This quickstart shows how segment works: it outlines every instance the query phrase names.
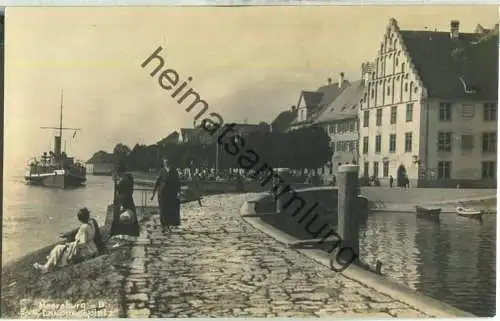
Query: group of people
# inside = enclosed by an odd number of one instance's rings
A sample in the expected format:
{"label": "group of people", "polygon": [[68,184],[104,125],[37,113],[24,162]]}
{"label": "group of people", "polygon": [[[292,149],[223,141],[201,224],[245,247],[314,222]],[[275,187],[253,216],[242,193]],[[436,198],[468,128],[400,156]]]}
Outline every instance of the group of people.
{"label": "group of people", "polygon": [[[81,224],[79,228],[71,232],[59,235],[66,241],[57,245],[50,251],[45,264],[35,263],[32,267],[44,273],[52,271],[57,268],[77,263],[107,252],[108,249],[102,238],[100,230],[96,220],[92,218],[88,209],[84,207],[77,212],[77,217]],[[127,172],[125,164],[121,163],[117,170],[117,175],[115,179],[115,192],[113,206],[113,216],[109,234],[109,239],[127,239],[132,240],[139,235],[140,230],[136,207],[133,199],[134,183],[133,176]],[[169,165],[168,160],[164,157],[163,165],[155,182],[153,190],[152,201],[157,195],[160,212],[160,220],[163,233],[180,226],[180,199],[181,183],[177,169]],[[120,246],[119,242],[112,247]],[[125,220],[124,213],[128,213]]]}

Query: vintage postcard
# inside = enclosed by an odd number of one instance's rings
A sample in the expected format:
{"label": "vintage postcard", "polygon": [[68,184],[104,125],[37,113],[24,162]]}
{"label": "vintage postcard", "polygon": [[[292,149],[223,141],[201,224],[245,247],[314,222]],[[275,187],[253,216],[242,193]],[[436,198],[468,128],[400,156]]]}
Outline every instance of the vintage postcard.
{"label": "vintage postcard", "polygon": [[496,313],[496,218],[499,12],[497,6],[300,6],[166,7],[7,7],[2,16],[2,59],[4,63],[4,131],[1,316],[11,318],[282,317],[493,317]]}

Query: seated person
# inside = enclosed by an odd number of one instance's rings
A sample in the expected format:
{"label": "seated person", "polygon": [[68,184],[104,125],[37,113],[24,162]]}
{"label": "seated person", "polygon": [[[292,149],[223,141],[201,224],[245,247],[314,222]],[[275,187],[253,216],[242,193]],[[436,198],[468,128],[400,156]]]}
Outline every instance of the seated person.
{"label": "seated person", "polygon": [[[101,236],[99,226],[96,220],[92,217],[90,217],[89,220],[89,224],[93,226],[95,230],[95,234],[94,241],[98,250],[98,255],[103,254],[107,252],[107,248]],[[61,233],[60,236],[63,239],[67,242],[71,242],[75,240],[75,237],[80,228],[77,228],[73,230],[65,233]]]}
{"label": "seated person", "polygon": [[90,213],[87,208],[83,208],[78,211],[77,216],[79,220],[82,224],[77,231],[73,241],[56,245],[47,257],[47,262],[43,264],[36,263],[32,266],[44,273],[52,271],[56,268],[63,267],[75,263],[80,262],[86,259],[93,257],[98,254],[98,249],[95,242],[95,239],[98,228],[94,222],[94,220],[90,218]]}

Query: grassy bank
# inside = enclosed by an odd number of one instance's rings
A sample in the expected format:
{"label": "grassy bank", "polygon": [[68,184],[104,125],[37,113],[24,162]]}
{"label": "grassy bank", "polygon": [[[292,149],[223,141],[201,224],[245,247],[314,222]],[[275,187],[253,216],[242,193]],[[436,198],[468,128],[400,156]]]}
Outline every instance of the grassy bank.
{"label": "grassy bank", "polygon": [[[2,268],[1,316],[9,318],[19,318],[21,299],[46,300],[54,300],[59,303],[63,300],[67,300],[74,304],[88,302],[94,300],[99,300],[113,305],[113,309],[105,312],[110,312],[103,317],[119,317],[122,309],[122,302],[124,285],[123,280],[127,273],[123,265],[130,261],[130,247],[126,246],[114,249],[105,254],[78,264],[68,266],[46,274],[42,274],[33,268],[33,263],[37,262],[42,263],[46,262],[46,257],[55,244],[53,244],[26,255],[18,260],[13,262]],[[106,225],[101,228],[102,237],[106,243],[109,238],[110,209],[108,206]],[[140,222],[153,213],[155,208],[150,206],[144,212],[138,207],[138,218]]]}
{"label": "grassy bank", "polygon": [[[68,299],[72,304],[100,300],[108,302],[119,303],[122,296],[124,275],[120,271],[119,264],[127,262],[130,256],[130,248],[124,247],[113,252],[79,264],[68,266],[54,272],[42,275],[31,267],[35,257],[43,256],[45,249],[34,253],[33,259],[26,258],[11,265],[6,273],[2,273],[2,287],[1,310],[3,318],[20,318],[20,301],[24,299],[53,300],[61,303]],[[109,311],[108,317],[119,317],[119,305],[115,305],[114,311]]]}

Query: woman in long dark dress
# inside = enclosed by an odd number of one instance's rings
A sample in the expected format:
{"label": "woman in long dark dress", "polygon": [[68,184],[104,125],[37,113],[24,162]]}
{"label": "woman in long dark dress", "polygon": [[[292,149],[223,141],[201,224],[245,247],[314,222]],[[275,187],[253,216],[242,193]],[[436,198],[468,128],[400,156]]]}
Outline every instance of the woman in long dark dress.
{"label": "woman in long dark dress", "polygon": [[[115,182],[115,198],[113,211],[113,219],[110,231],[110,236],[119,235],[126,235],[135,237],[139,236],[139,225],[136,213],[136,207],[133,199],[134,183],[132,175],[126,171],[126,166],[122,163],[118,168],[117,172],[118,178]],[[132,220],[129,222],[122,222],[120,219],[120,214],[127,210],[131,210],[134,214]]]}
{"label": "woman in long dark dress", "polygon": [[153,200],[157,192],[158,194],[158,200],[160,212],[160,220],[162,227],[162,232],[165,232],[165,229],[170,229],[171,226],[180,226],[180,202],[179,197],[181,185],[179,176],[176,168],[169,166],[168,160],[164,157],[163,162],[163,166],[155,183],[151,200]]}

